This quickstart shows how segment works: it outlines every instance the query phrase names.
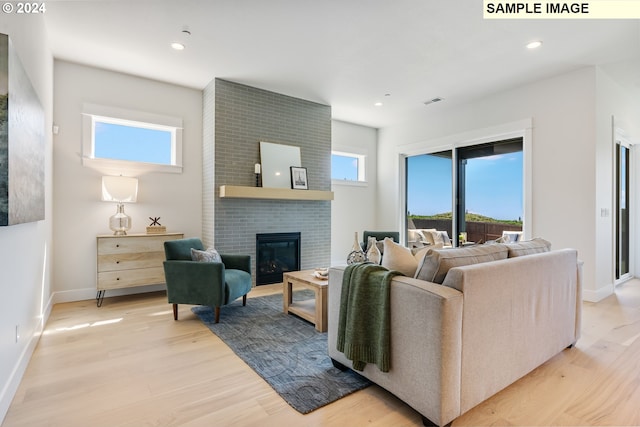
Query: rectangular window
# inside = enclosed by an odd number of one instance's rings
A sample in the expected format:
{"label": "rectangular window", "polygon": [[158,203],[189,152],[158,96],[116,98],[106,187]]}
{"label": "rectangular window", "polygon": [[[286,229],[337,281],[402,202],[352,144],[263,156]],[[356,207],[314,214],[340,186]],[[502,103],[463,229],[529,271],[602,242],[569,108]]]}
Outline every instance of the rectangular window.
{"label": "rectangular window", "polygon": [[333,151],[332,154],[331,172],[332,180],[338,181],[357,182],[365,182],[365,155]]}
{"label": "rectangular window", "polygon": [[182,127],[180,119],[105,107],[85,105],[83,119],[83,164],[110,167],[127,170],[177,172],[181,172],[181,143]]}

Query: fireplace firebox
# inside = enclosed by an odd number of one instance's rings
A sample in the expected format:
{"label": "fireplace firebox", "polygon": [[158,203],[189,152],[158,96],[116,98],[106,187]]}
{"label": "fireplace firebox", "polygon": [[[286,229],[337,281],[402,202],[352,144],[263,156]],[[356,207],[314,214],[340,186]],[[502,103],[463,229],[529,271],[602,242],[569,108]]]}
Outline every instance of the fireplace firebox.
{"label": "fireplace firebox", "polygon": [[283,273],[291,271],[300,271],[300,232],[290,232],[288,233],[272,233],[256,234],[256,285],[262,285],[282,282],[283,278]]}

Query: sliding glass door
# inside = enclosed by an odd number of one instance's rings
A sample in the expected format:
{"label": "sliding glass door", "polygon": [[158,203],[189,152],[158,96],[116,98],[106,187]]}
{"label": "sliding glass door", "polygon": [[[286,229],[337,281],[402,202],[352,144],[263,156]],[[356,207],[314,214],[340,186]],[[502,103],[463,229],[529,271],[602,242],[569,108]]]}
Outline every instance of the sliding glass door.
{"label": "sliding glass door", "polygon": [[466,233],[466,241],[481,243],[502,237],[504,232],[510,232],[513,237],[522,231],[523,203],[523,157],[522,138],[457,148],[457,231]]}
{"label": "sliding glass door", "polygon": [[452,237],[453,227],[453,218],[452,214],[453,196],[452,177],[453,163],[451,150],[415,156],[406,158],[406,181],[407,223],[407,241],[409,247],[420,247],[424,236],[418,236],[414,230],[431,229],[446,231],[448,236]]}
{"label": "sliding glass door", "polygon": [[453,246],[459,245],[461,236],[463,243],[480,243],[499,238],[507,233],[514,240],[521,234],[523,221],[523,138],[516,138],[421,155],[406,157],[407,241],[410,247],[421,246],[414,243],[419,237],[414,230],[434,229],[447,232]]}

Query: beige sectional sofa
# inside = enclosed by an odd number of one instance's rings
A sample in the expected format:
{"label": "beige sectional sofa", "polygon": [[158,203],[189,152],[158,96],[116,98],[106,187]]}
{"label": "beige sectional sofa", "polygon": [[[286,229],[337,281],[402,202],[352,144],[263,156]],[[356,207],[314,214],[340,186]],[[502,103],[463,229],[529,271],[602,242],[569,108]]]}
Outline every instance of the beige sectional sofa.
{"label": "beige sectional sofa", "polygon": [[[423,415],[424,424],[445,425],[517,380],[576,342],[580,335],[581,313],[581,269],[576,250],[570,249],[544,251],[520,246],[496,244],[468,248],[431,250],[423,257],[415,275],[429,276],[442,284],[405,276],[396,276],[390,284],[391,358],[389,373],[382,373],[375,364],[367,364],[361,374],[397,396]],[[345,267],[332,267],[329,274],[328,351],[335,364],[352,368],[351,361],[336,349],[337,334],[343,274]]]}

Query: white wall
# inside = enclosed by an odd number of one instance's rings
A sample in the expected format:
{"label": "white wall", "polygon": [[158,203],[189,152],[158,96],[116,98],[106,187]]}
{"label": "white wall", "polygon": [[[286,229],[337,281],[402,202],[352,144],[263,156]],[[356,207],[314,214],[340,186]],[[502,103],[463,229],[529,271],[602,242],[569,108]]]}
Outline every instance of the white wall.
{"label": "white wall", "polygon": [[[597,261],[596,270],[596,282],[598,286],[597,300],[613,292],[615,260],[615,210],[614,151],[614,126],[622,129],[628,139],[635,144],[640,143],[640,99],[634,98],[631,91],[619,84],[605,71],[599,68],[596,74],[597,103],[596,108],[597,125],[596,162],[596,192],[597,202],[596,240],[595,244]],[[632,184],[635,190],[632,194],[632,198],[636,197],[638,186],[637,181]],[[609,216],[601,216],[602,209],[608,209]],[[640,248],[636,247],[636,255],[640,256],[637,252]],[[638,218],[637,210],[634,217]],[[639,264],[636,263],[636,272]],[[636,178],[640,177],[636,172]]]}
{"label": "white wall", "polygon": [[578,250],[580,258],[584,260],[584,286],[587,293],[597,293],[598,288],[607,285],[596,281],[596,240],[594,231],[596,227],[596,175],[595,171],[596,139],[596,70],[592,67],[583,69],[496,94],[473,103],[458,107],[447,107],[445,102],[426,107],[423,114],[404,123],[379,130],[378,207],[378,226],[383,228],[396,227],[400,222],[400,210],[390,202],[395,196],[399,205],[400,181],[398,167],[398,158],[405,145],[410,144],[413,149],[421,145],[425,150],[438,144],[447,136],[476,132],[527,119],[532,120],[532,216],[530,224],[531,235],[543,237],[551,241],[554,248],[572,247]]}
{"label": "white wall", "polygon": [[[24,16],[0,14],[0,32],[9,35],[44,109],[46,129],[45,136],[45,220],[37,222],[0,228],[0,414],[0,421],[4,418],[34,349],[50,310],[50,287],[52,224],[52,144],[51,132],[53,96],[53,62],[46,36],[44,23],[41,15]],[[19,325],[20,338],[16,341],[16,325]]]}
{"label": "white wall", "polygon": [[361,242],[363,230],[377,230],[376,200],[377,188],[376,176],[377,172],[377,129],[334,120],[332,124],[332,150],[366,155],[366,184],[352,184],[333,182],[331,187],[334,194],[331,211],[331,265],[344,264],[353,244],[355,232],[358,232],[358,238]]}
{"label": "white wall", "polygon": [[[184,232],[186,237],[200,236],[202,220],[202,91],[56,60],[54,71],[55,89],[54,122],[59,128],[59,134],[54,137],[53,159],[54,167],[54,248],[53,281],[54,301],[59,302],[94,298],[96,293],[96,235],[109,234],[108,219],[116,210],[115,204],[99,201],[102,172],[82,165],[80,156],[82,129],[81,111],[84,102],[183,118],[183,173],[149,173],[139,176],[138,203],[126,205],[126,211],[132,218],[132,233],[144,233],[150,217],[161,217],[160,222],[170,232]],[[132,290],[108,291],[106,296],[157,289],[152,286]]]}

